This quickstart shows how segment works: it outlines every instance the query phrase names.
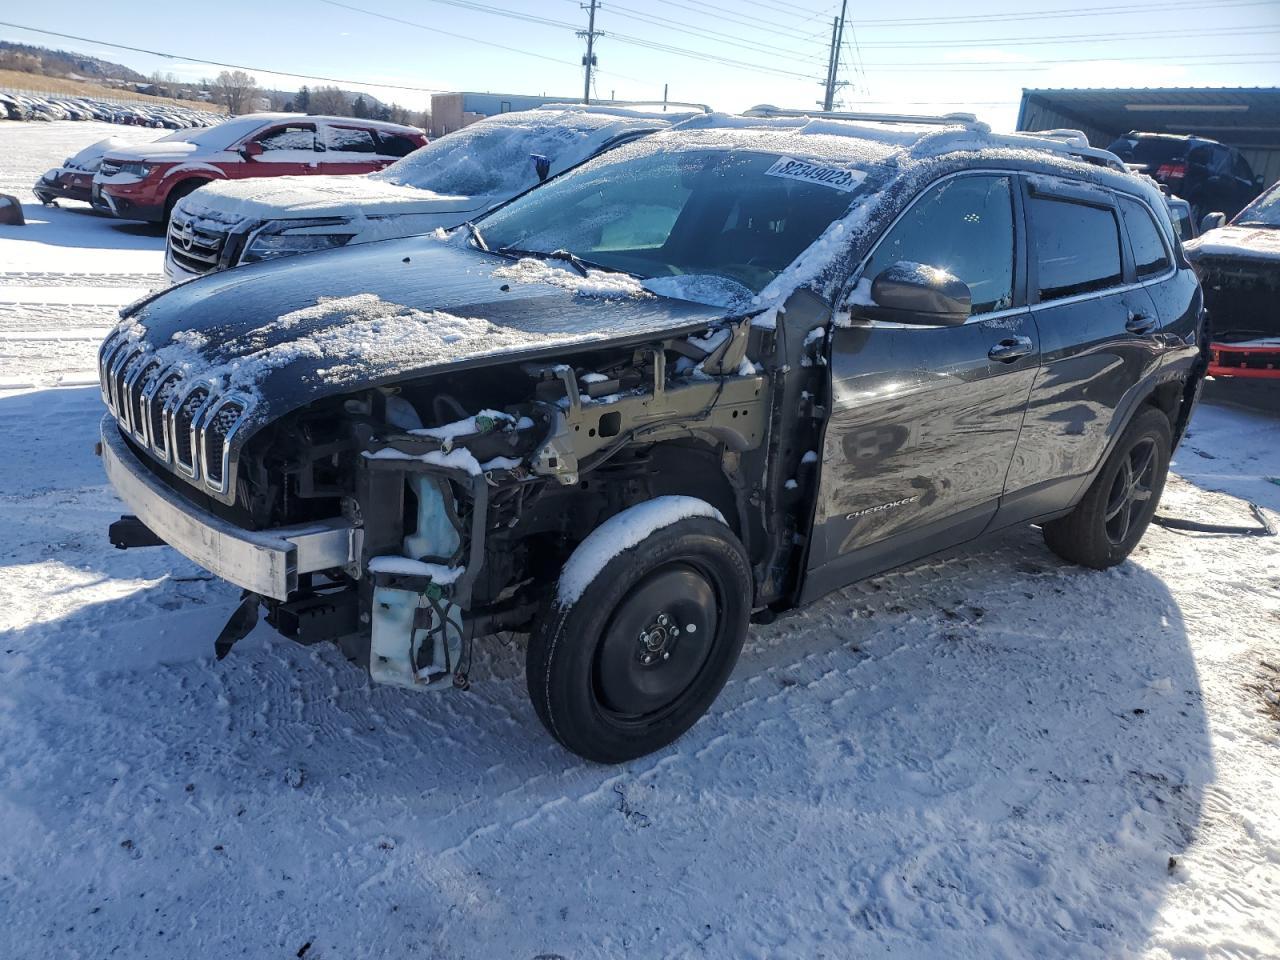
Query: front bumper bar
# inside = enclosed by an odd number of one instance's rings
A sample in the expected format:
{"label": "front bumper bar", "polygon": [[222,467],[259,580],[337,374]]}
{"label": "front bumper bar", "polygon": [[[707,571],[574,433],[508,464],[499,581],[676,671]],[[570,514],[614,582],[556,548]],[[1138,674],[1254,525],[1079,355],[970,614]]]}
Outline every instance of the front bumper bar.
{"label": "front bumper bar", "polygon": [[360,560],[362,531],[341,518],[261,531],[248,531],[187,502],[153,475],[121,436],[117,422],[109,413],[101,422],[102,457],[107,477],[123,502],[155,534],[185,556],[221,578],[257,594],[285,601],[297,588],[299,574],[347,566]]}

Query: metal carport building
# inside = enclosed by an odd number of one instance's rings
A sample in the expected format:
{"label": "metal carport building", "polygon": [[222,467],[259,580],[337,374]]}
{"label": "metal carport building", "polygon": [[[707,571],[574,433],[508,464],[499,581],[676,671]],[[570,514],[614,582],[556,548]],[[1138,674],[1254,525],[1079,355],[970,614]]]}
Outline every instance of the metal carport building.
{"label": "metal carport building", "polygon": [[1071,127],[1085,133],[1092,145],[1105,148],[1118,137],[1131,131],[1198,135],[1240,148],[1256,174],[1268,185],[1280,180],[1280,88],[1245,88],[1030,89],[1024,89],[1017,124],[1019,132]]}

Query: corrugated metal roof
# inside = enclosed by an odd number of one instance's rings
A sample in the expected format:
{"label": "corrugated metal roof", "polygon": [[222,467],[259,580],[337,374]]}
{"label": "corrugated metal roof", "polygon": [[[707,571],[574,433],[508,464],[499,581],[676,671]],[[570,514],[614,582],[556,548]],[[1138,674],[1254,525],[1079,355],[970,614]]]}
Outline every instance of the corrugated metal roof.
{"label": "corrugated metal roof", "polygon": [[1065,126],[1083,129],[1097,146],[1104,146],[1116,137],[1132,130],[1180,134],[1195,134],[1240,147],[1280,147],[1280,88],[1272,87],[1172,88],[1024,89],[1018,124],[1018,130],[1034,130]]}

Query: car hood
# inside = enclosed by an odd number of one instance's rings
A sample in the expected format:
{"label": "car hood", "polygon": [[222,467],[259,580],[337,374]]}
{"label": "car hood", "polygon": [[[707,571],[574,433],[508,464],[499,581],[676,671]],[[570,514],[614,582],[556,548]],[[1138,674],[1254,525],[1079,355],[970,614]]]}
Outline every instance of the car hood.
{"label": "car hood", "polygon": [[428,190],[394,184],[364,176],[292,176],[213,182],[184,200],[181,208],[188,214],[225,223],[237,223],[247,220],[304,219],[322,217],[356,218],[413,214],[465,213],[488,204],[481,198],[440,194]]}
{"label": "car hood", "polygon": [[1252,226],[1236,226],[1228,225],[1210,231],[1184,245],[1189,257],[1197,262],[1206,258],[1227,259],[1265,260],[1273,263],[1280,270],[1280,228]]}
{"label": "car hood", "polygon": [[127,162],[139,161],[156,162],[176,162],[188,159],[200,149],[197,144],[185,141],[174,140],[174,141],[163,140],[150,143],[112,148],[109,152],[109,159]]}
{"label": "car hood", "polygon": [[564,356],[579,348],[639,342],[659,336],[698,332],[729,313],[726,309],[650,294],[625,275],[594,272],[588,278],[546,261],[519,261],[484,253],[453,240],[413,237],[250,265],[180,284],[128,308],[104,351],[109,353],[122,338],[166,366],[175,365],[188,381],[207,380],[217,392],[234,392],[250,398],[251,413],[242,440],[263,424],[317,399],[439,371],[536,358]]}

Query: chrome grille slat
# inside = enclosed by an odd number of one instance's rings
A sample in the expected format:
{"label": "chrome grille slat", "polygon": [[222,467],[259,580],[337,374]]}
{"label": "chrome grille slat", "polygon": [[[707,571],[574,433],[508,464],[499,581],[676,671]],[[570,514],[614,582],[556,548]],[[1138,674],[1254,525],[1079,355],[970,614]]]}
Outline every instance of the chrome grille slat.
{"label": "chrome grille slat", "polygon": [[253,400],[241,394],[221,392],[206,380],[188,381],[183,371],[175,365],[164,365],[141,341],[131,341],[118,332],[111,333],[99,349],[99,378],[104,400],[125,435],[148,451],[156,460],[196,484],[226,499],[236,487],[235,466],[231,461],[232,439],[247,419]]}
{"label": "chrome grille slat", "polygon": [[189,388],[175,405],[170,421],[173,460],[179,471],[195,480],[200,479],[200,466],[198,454],[197,426],[201,415],[212,398],[212,391],[204,384],[196,383]]}

